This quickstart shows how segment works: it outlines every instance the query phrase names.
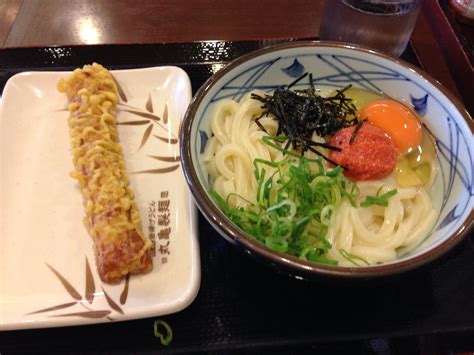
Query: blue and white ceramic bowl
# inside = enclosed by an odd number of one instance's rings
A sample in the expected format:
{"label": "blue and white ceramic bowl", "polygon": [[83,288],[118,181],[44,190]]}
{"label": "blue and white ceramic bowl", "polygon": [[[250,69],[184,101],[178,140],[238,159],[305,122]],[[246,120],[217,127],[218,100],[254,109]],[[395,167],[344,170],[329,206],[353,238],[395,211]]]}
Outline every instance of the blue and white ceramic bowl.
{"label": "blue and white ceramic bowl", "polygon": [[[472,119],[456,98],[431,77],[417,68],[407,63],[370,50],[327,42],[296,42],[263,49],[244,56],[234,61],[209,79],[197,93],[187,111],[181,131],[181,159],[186,178],[197,205],[204,216],[222,236],[248,253],[276,268],[301,276],[323,275],[349,277],[371,277],[398,273],[415,268],[433,260],[448,251],[461,241],[473,224],[474,216],[473,208],[474,142],[473,137],[474,125]],[[430,234],[419,247],[389,263],[365,267],[343,267],[326,265],[303,261],[290,255],[273,252],[250,238],[224,215],[208,195],[209,185],[208,173],[202,157],[210,132],[210,117],[215,104],[224,98],[240,99],[251,90],[257,89],[271,92],[278,87],[288,84],[305,72],[313,73],[314,85],[325,93],[349,85],[383,93],[412,107],[417,111],[436,144],[440,172],[431,191],[431,197],[440,214]]]}

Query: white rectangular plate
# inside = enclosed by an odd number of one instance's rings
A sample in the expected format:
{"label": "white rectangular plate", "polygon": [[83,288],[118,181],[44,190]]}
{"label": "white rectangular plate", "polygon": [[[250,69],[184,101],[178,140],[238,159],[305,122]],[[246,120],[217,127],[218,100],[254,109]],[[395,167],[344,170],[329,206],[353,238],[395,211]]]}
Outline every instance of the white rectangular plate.
{"label": "white rectangular plate", "polygon": [[116,286],[102,283],[96,271],[92,240],[82,224],[84,213],[81,193],[77,182],[68,176],[73,169],[67,120],[68,116],[66,96],[56,90],[57,81],[69,73],[63,72],[29,72],[16,75],[7,82],[4,90],[0,122],[0,330],[63,326],[118,321],[169,314],[183,309],[195,299],[200,283],[200,266],[195,207],[189,194],[179,160],[178,134],[180,123],[191,98],[190,80],[184,71],[176,67],[156,67],[112,72],[122,91],[117,118],[120,138],[131,183],[142,219],[143,231],[156,241],[153,272],[142,275],[133,275]]}

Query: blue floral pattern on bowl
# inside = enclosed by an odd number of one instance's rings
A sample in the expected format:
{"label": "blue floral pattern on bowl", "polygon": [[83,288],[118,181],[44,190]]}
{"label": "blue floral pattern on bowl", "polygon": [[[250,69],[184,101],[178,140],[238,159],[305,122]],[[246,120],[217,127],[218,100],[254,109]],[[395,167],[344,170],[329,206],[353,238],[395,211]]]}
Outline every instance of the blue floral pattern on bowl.
{"label": "blue floral pattern on bowl", "polygon": [[425,94],[424,96],[417,98],[411,95],[410,94],[410,99],[413,107],[416,112],[421,116],[425,116],[427,112],[427,107],[428,109],[427,103],[429,95]]}

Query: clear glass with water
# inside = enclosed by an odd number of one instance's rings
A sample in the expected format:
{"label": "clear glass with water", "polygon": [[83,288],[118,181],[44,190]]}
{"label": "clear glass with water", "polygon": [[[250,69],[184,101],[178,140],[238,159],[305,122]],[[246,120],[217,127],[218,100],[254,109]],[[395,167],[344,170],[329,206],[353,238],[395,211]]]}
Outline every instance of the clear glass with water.
{"label": "clear glass with water", "polygon": [[326,40],[348,42],[375,49],[397,57],[401,55],[406,48],[418,16],[423,0],[326,0],[320,30],[320,40]]}

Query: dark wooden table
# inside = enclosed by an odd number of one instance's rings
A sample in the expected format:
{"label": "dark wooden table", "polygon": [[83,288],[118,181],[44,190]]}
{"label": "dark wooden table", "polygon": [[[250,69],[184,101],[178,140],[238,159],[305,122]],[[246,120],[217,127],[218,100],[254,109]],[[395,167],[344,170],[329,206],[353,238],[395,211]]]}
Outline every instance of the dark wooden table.
{"label": "dark wooden table", "polygon": [[[0,0],[0,47],[23,47],[57,45],[146,43],[165,43],[188,42],[204,40],[242,40],[284,38],[315,37],[319,36],[319,29],[324,0],[145,0]],[[425,6],[420,15],[412,36],[412,44],[426,70],[456,95],[461,98],[437,38],[433,33],[431,26],[436,27],[436,22],[428,21],[427,14],[430,6],[438,0],[426,0]]]}
{"label": "dark wooden table", "polygon": [[[245,40],[318,37],[320,21],[324,0],[134,0],[0,0],[0,48],[34,47],[94,44],[182,43],[187,42],[217,40]],[[436,20],[430,11],[438,0],[426,0],[412,36],[411,45],[422,67],[462,100],[463,98],[453,77],[449,62],[435,34]],[[474,350],[474,333],[461,332],[456,333],[422,336],[391,340],[392,347],[387,352],[383,351],[384,343],[376,339],[366,340],[372,349],[380,348],[377,353],[391,353],[441,354]],[[366,348],[355,343],[346,343],[343,348],[332,345],[302,345],[294,348],[293,353],[309,352],[319,349],[328,352],[345,351],[351,347],[355,350]],[[4,354],[0,343],[0,354]]]}

